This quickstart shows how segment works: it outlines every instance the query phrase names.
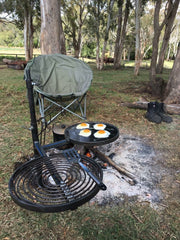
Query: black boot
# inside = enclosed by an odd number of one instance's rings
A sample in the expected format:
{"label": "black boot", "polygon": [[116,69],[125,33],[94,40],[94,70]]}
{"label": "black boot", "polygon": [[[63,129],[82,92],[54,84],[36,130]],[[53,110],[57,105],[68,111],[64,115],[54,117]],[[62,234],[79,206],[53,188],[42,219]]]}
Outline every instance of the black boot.
{"label": "black boot", "polygon": [[146,114],[145,113],[145,118],[147,118],[150,122],[154,122],[158,124],[161,123],[161,117],[157,114],[158,112],[158,108],[156,107],[158,107],[156,103],[154,102],[149,102],[148,104],[148,108]]}
{"label": "black boot", "polygon": [[164,110],[164,103],[160,103],[156,102],[155,104],[156,104],[158,110],[157,113],[161,118],[162,121],[167,123],[171,123],[173,121],[171,117],[167,115],[166,114]]}

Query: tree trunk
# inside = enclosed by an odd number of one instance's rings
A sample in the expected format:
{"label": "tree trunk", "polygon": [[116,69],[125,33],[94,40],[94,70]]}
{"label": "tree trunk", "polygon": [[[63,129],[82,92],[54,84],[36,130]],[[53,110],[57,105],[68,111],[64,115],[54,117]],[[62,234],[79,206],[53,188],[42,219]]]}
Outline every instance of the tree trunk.
{"label": "tree trunk", "polygon": [[34,31],[33,26],[32,13],[30,10],[29,21],[29,46],[30,52],[29,56],[30,54],[30,59],[34,58],[33,57],[33,33]]}
{"label": "tree trunk", "polygon": [[157,66],[157,73],[161,73],[163,72],[163,68],[165,57],[165,56],[167,49],[170,37],[171,34],[174,21],[177,11],[179,3],[179,0],[175,0],[174,4],[170,1],[171,6],[168,8],[171,13],[169,16],[167,20],[167,25],[166,23],[165,31],[161,48],[159,56],[159,58]]}
{"label": "tree trunk", "polygon": [[140,22],[141,6],[141,0],[136,0],[135,2],[136,6],[136,10],[135,8],[136,14],[135,19],[136,25],[136,43],[135,50],[136,48],[135,53],[135,63],[134,74],[136,77],[139,73],[140,66],[141,62],[141,54],[140,37]]}
{"label": "tree trunk", "polygon": [[152,57],[150,69],[150,82],[149,84],[152,91],[152,95],[157,96],[159,96],[161,91],[162,90],[158,87],[157,86],[159,85],[158,78],[156,78],[157,69],[157,65],[158,49],[160,35],[162,30],[166,23],[167,24],[168,24],[168,20],[170,17],[173,11],[173,6],[171,0],[168,0],[168,4],[166,9],[165,16],[160,26],[160,23],[159,25],[160,12],[162,1],[163,0],[159,0],[157,1],[156,1],[154,17],[154,31],[153,46]]}
{"label": "tree trunk", "polygon": [[96,38],[97,41],[96,46],[96,65],[97,69],[100,69],[100,41],[99,26],[100,23],[99,18],[99,7],[98,10],[98,17],[97,22],[96,35],[97,40]]}
{"label": "tree trunk", "polygon": [[101,2],[97,1],[97,7],[95,7],[95,11],[96,27],[96,65],[97,69],[100,69],[100,35],[99,31],[100,23],[100,3]]}
{"label": "tree trunk", "polygon": [[24,12],[24,41],[25,53],[25,57],[26,61],[30,61],[28,60],[32,59],[33,55],[33,31],[32,18],[32,14],[30,9],[31,8],[27,6],[27,8],[25,5]]}
{"label": "tree trunk", "polygon": [[25,58],[28,62],[30,60],[29,51],[29,43],[28,45],[29,41],[29,37],[28,28],[29,30],[28,25],[28,14],[26,9],[25,8],[24,15],[24,21],[25,19],[24,24],[24,42],[25,54]]}
{"label": "tree trunk", "polygon": [[75,58],[79,58],[80,54],[81,42],[82,38],[81,40],[81,33],[82,29],[81,31],[81,26],[79,26],[78,35],[76,40],[76,29],[74,26],[72,35],[73,41],[74,55]]}
{"label": "tree trunk", "polygon": [[158,48],[160,33],[159,31],[156,31],[156,33],[154,33],[153,43],[153,47],[151,63],[150,70],[150,86],[152,90],[152,94],[156,96],[160,95],[158,94],[160,93],[156,90],[158,90],[156,86],[156,67],[158,52]]}
{"label": "tree trunk", "polygon": [[77,50],[78,50],[76,54],[78,54],[74,56],[78,58],[80,57],[81,48],[82,40],[82,23],[81,21],[79,28],[78,34],[77,45]]}
{"label": "tree trunk", "polygon": [[165,95],[165,99],[164,102],[170,104],[180,104],[180,48],[179,46],[176,58],[174,62],[173,68],[170,75],[168,83],[166,87]]}
{"label": "tree trunk", "polygon": [[120,58],[119,51],[121,49],[119,49],[121,38],[122,21],[122,14],[123,0],[119,0],[118,3],[118,25],[116,39],[115,47],[114,56],[114,68],[117,69],[121,66],[119,66],[120,61],[119,56]]}
{"label": "tree trunk", "polygon": [[[60,49],[60,53],[66,55],[66,50],[65,37],[62,24],[61,14],[61,10],[60,9]],[[60,8],[61,9],[61,5],[60,7]],[[61,4],[61,2],[59,3]]]}
{"label": "tree trunk", "polygon": [[158,47],[160,35],[162,29],[165,23],[163,22],[160,27],[159,22],[159,18],[161,6],[162,1],[160,1],[162,0],[156,1],[156,3],[154,17],[154,31],[153,46],[151,63],[150,70],[150,86],[153,95],[157,96],[159,95],[158,88],[156,86],[156,68],[158,53]]}
{"label": "tree trunk", "polygon": [[46,0],[41,0],[41,38],[41,53],[44,54],[51,54],[58,53],[62,52],[60,50],[60,4],[59,0],[50,0],[52,1]]}
{"label": "tree trunk", "polygon": [[98,28],[97,38],[96,51],[96,65],[97,69],[100,69],[100,47],[99,40],[100,42],[99,37],[99,25]]}
{"label": "tree trunk", "polygon": [[102,70],[104,66],[104,60],[106,49],[107,43],[109,36],[110,24],[112,12],[113,7],[114,3],[115,0],[111,0],[109,4],[109,10],[107,23],[105,33],[104,39],[104,43],[101,57],[100,64],[100,70]]}
{"label": "tree trunk", "polygon": [[116,69],[120,68],[121,64],[122,55],[123,51],[124,44],[126,33],[126,28],[129,15],[130,5],[131,5],[130,0],[127,0],[126,3],[125,12],[123,25],[120,39],[119,44],[117,47],[120,49],[116,50],[118,53],[116,54],[118,54],[116,62],[114,62],[114,68]]}

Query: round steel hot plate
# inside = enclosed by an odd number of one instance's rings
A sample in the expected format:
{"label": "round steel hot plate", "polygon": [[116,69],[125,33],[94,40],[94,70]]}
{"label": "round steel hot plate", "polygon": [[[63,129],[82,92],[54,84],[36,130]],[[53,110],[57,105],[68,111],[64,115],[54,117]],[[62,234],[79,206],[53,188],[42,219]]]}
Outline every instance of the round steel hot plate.
{"label": "round steel hot plate", "polygon": [[[82,129],[77,129],[77,126],[80,124],[75,124],[65,129],[65,137],[68,142],[71,142],[75,144],[90,146],[97,146],[107,144],[112,142],[116,140],[119,136],[119,132],[118,128],[113,125],[108,123],[98,122],[87,122],[89,125],[88,129],[91,130],[91,135],[87,137],[81,136],[79,134]],[[107,137],[101,138],[97,138],[93,135],[99,130],[94,129],[94,125],[97,124],[103,124],[106,126],[104,130],[108,131],[111,134]]]}
{"label": "round steel hot plate", "polygon": [[[75,209],[79,206],[83,204],[88,201],[96,195],[100,189],[94,181],[87,173],[83,168],[81,168],[77,162],[69,162],[62,154],[58,154],[50,157],[41,157],[30,161],[26,163],[21,166],[15,171],[10,179],[9,184],[9,188],[10,194],[13,200],[20,206],[26,209],[34,211],[45,212],[56,212]],[[81,161],[95,176],[101,180],[103,175],[101,167],[97,163],[91,159],[85,156],[81,156]]]}

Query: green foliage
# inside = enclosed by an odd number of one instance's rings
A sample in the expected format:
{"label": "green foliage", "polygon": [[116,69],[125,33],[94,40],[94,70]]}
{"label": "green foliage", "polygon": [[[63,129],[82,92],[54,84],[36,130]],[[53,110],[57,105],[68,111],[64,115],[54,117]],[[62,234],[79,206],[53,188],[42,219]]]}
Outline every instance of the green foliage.
{"label": "green foliage", "polygon": [[[94,43],[97,43],[97,35],[100,39],[100,49],[102,49],[104,33],[107,20],[108,6],[109,1],[101,0],[88,1],[86,0],[61,0],[61,10],[63,23],[63,27],[65,34],[67,51],[73,48],[78,48],[82,43],[82,56],[90,56],[94,57],[95,55]],[[7,30],[6,25],[2,25],[0,32],[0,44],[8,46],[23,46],[23,42],[24,14],[25,10],[32,12],[33,18],[34,47],[40,47],[40,28],[41,24],[40,15],[40,0],[0,0],[0,13],[5,12],[16,24],[17,28],[13,27]],[[151,49],[153,34],[153,25],[154,7],[148,7],[148,0],[143,0],[142,3],[141,30],[141,50],[143,54],[148,50],[145,56],[145,59],[151,59],[152,55],[152,47]],[[134,9],[130,9],[130,14],[128,19],[128,23],[126,31],[126,37],[124,45],[124,49],[126,50],[126,59],[131,55],[130,59],[133,60],[135,55],[135,18]],[[111,48],[111,52],[110,56],[112,56],[114,50],[116,37],[118,14],[118,4],[126,2],[125,1],[115,1],[112,13],[111,27],[107,47],[107,51]],[[169,47],[170,59],[174,59],[176,55],[179,36],[179,29],[178,16],[175,21],[175,26],[176,26],[172,32]],[[123,8],[122,18],[124,14],[125,5]],[[134,1],[127,1],[130,3],[134,4]],[[162,37],[161,35],[160,46],[162,41]],[[16,29],[20,29],[21,33]],[[78,36],[82,36],[82,40]]]}
{"label": "green foliage", "polygon": [[10,23],[0,23],[0,33],[1,31],[0,38],[0,45],[5,46],[13,47],[15,46],[19,47],[23,47],[24,43],[23,38],[23,31],[19,30],[14,24]]}
{"label": "green foliage", "polygon": [[96,57],[96,43],[94,42],[88,42],[84,44],[82,49],[81,56],[84,57],[88,57],[89,59],[89,57],[93,58],[91,57]]}
{"label": "green foliage", "polygon": [[25,13],[26,11],[30,11],[32,14],[32,16],[40,17],[40,1],[38,0],[2,0],[1,7],[2,11],[8,13],[14,21],[18,29],[23,30],[24,26],[24,19]]}

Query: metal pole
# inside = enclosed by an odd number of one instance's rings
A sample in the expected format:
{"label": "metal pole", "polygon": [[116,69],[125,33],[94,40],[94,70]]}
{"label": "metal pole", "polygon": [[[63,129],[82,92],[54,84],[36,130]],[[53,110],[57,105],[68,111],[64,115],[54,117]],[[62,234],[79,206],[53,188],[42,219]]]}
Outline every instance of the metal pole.
{"label": "metal pole", "polygon": [[37,153],[34,142],[39,142],[38,134],[37,119],[36,121],[35,106],[34,102],[33,87],[32,82],[30,74],[30,70],[26,70],[26,77],[27,75],[26,83],[28,98],[30,111],[31,125],[30,129],[31,129],[33,144],[34,148],[34,152],[35,154]]}

